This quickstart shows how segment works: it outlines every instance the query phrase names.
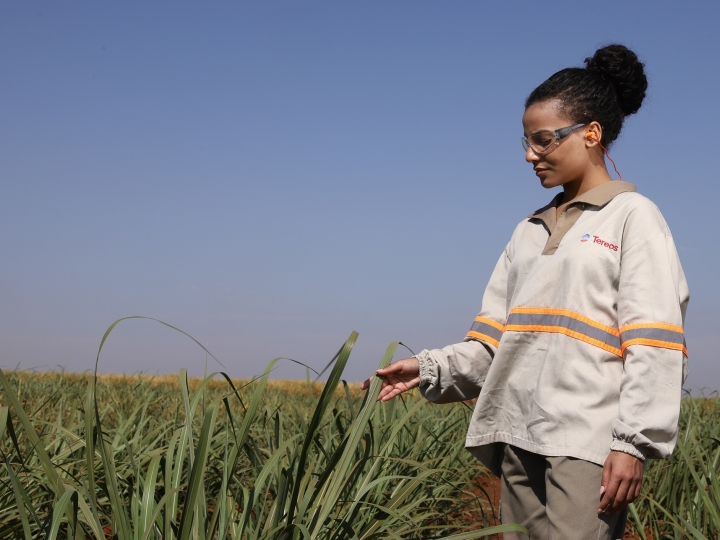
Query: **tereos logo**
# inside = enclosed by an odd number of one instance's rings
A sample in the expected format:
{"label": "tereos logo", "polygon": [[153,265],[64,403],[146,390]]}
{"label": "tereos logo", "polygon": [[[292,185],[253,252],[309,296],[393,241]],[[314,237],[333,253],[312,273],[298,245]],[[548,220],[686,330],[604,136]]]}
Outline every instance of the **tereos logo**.
{"label": "tereos logo", "polygon": [[597,236],[593,235],[593,242],[611,250],[617,252],[618,250],[618,246],[602,239]]}
{"label": "tereos logo", "polygon": [[618,246],[604,240],[597,236],[588,234],[584,234],[581,238],[581,242],[586,242],[592,239],[592,243],[598,244],[611,250],[617,252],[618,250]]}

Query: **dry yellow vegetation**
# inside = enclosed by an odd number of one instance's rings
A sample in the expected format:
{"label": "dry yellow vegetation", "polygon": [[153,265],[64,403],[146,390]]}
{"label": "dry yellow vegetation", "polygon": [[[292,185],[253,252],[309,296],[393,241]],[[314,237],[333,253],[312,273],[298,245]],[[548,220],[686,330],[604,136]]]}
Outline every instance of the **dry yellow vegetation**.
{"label": "dry yellow vegetation", "polygon": [[[177,374],[168,374],[160,375],[140,373],[136,374],[97,374],[98,381],[105,384],[115,386],[121,385],[134,386],[143,383],[156,387],[179,388],[180,380]],[[65,381],[72,381],[81,382],[90,380],[94,375],[88,372],[80,373],[49,371],[25,371],[19,370],[12,372],[19,381],[41,381],[45,379],[56,379],[61,372]],[[276,380],[270,379],[265,386],[268,390],[286,393],[293,396],[311,397],[307,380]],[[207,385],[210,390],[227,389],[227,382],[222,376],[218,376]],[[188,377],[188,386],[191,391],[195,391],[200,386],[204,379],[200,377]],[[348,381],[347,385],[353,398],[357,397],[361,394],[360,383]],[[313,397],[321,394],[326,384],[320,381],[312,381]],[[233,379],[232,382],[237,389],[253,383],[251,379]],[[345,396],[345,391],[342,385],[335,390],[335,398]]]}

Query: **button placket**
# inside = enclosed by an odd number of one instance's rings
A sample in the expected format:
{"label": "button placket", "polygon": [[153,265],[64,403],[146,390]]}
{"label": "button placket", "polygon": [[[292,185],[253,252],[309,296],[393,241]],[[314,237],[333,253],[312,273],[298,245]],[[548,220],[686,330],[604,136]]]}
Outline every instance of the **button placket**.
{"label": "button placket", "polygon": [[556,223],[543,251],[541,255],[551,255],[555,253],[567,232],[571,229],[578,220],[584,211],[586,206],[583,202],[576,205],[571,204],[563,209],[557,219]]}

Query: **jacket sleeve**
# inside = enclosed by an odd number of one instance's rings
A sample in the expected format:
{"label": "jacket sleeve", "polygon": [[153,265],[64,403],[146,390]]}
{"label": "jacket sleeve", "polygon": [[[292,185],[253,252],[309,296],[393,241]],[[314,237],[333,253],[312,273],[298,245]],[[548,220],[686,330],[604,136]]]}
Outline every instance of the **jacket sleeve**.
{"label": "jacket sleeve", "polygon": [[653,204],[652,209],[630,215],[625,227],[618,292],[618,319],[624,364],[620,393],[619,416],[613,423],[613,440],[610,450],[619,450],[641,458],[666,458],[672,453],[677,437],[682,385],[687,374],[687,351],[684,338],[684,318],[689,296],[688,288],[673,240],[663,218]]}
{"label": "jacket sleeve", "polygon": [[506,248],[497,263],[483,297],[482,310],[475,319],[464,341],[441,349],[421,351],[416,357],[419,361],[421,382],[420,389],[423,395],[432,402],[443,403],[462,401],[477,398],[482,387],[500,341],[506,320],[506,311],[507,281],[509,261]]}

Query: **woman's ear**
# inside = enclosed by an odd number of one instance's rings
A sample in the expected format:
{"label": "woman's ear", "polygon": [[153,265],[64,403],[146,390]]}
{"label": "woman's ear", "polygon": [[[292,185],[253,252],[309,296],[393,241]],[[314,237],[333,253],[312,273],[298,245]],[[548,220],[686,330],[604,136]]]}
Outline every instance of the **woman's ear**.
{"label": "woman's ear", "polygon": [[594,121],[586,126],[585,137],[586,146],[591,147],[595,146],[599,144],[602,138],[602,128],[598,122]]}

